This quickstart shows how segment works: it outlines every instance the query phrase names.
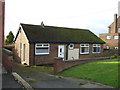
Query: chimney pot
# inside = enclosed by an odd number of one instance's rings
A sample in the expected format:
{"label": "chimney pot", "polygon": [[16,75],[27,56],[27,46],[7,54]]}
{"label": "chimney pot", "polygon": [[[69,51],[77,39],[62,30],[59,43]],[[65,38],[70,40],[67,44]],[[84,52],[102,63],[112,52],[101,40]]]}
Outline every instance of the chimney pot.
{"label": "chimney pot", "polygon": [[44,24],[42,20],[41,25],[41,27],[44,28]]}

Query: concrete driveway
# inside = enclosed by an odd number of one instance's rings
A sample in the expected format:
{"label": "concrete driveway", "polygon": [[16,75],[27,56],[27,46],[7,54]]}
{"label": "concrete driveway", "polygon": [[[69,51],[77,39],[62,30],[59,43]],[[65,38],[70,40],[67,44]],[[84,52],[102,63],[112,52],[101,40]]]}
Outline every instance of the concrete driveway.
{"label": "concrete driveway", "polygon": [[45,72],[41,72],[36,70],[30,69],[30,67],[26,67],[22,65],[18,64],[15,63],[14,65],[15,67],[13,68],[15,68],[14,72],[16,72],[25,80],[35,89],[44,88],[113,88],[113,87],[105,85],[98,83],[83,79],[79,79],[68,77],[62,77],[54,75],[49,74]]}
{"label": "concrete driveway", "polygon": [[[69,77],[61,77],[52,75],[42,72],[43,73],[38,73],[43,76],[41,81],[35,81],[37,82],[28,83],[34,88],[114,88],[110,86],[109,86],[94,82],[82,79],[78,79]],[[29,80],[31,79],[32,80],[35,78],[25,78],[26,80],[30,79]]]}

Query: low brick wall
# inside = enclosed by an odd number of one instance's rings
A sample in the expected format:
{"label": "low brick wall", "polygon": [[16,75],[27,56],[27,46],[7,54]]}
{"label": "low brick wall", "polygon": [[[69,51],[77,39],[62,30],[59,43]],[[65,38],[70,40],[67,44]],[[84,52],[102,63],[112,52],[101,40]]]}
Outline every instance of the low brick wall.
{"label": "low brick wall", "polygon": [[55,58],[54,61],[54,72],[59,72],[63,71],[63,70],[71,67],[77,65],[88,62],[93,61],[101,60],[105,59],[109,59],[109,57],[101,57],[97,58],[89,58],[76,60],[64,60],[64,61],[60,58]]}
{"label": "low brick wall", "polygon": [[3,48],[2,51],[2,64],[8,73],[11,73],[12,71],[13,61],[12,63],[13,58],[13,54],[10,50]]}

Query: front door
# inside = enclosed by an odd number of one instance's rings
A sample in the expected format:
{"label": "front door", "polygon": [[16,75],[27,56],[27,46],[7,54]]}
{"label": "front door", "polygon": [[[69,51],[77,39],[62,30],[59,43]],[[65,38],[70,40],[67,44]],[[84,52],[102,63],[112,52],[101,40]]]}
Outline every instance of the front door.
{"label": "front door", "polygon": [[64,58],[64,45],[59,45],[58,48],[58,57]]}

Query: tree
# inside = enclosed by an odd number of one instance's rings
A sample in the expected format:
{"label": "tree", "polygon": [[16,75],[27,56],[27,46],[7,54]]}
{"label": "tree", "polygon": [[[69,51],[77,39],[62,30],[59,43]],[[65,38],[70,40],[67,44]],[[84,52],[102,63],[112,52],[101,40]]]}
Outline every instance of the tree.
{"label": "tree", "polygon": [[14,39],[14,36],[11,30],[8,35],[6,37],[5,43],[6,45],[11,44],[12,44]]}

